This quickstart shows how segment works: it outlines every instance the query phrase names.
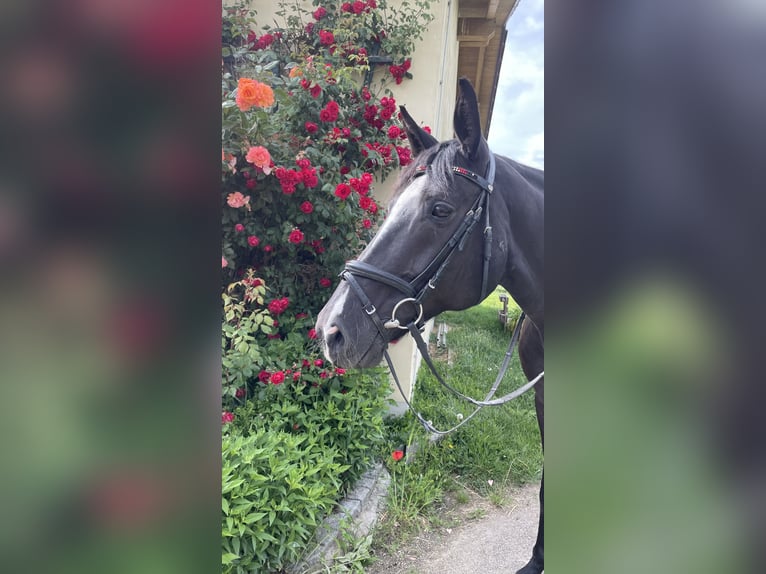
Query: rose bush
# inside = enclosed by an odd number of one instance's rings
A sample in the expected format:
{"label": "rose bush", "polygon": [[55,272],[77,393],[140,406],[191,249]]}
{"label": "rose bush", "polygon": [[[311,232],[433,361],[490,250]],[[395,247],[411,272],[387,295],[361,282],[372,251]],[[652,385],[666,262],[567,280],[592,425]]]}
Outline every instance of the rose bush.
{"label": "rose bush", "polygon": [[[411,49],[430,19],[425,2],[391,11],[384,0],[348,3],[314,1],[313,10],[282,6],[280,27],[259,29],[253,14],[241,5],[224,9],[223,24],[222,125],[222,291],[223,431],[224,437],[223,554],[224,572],[277,571],[301,555],[322,515],[331,508],[333,499],[359,477],[383,444],[383,420],[389,388],[383,371],[347,372],[326,363],[319,353],[313,322],[336,283],[338,270],[370,239],[383,212],[373,196],[374,184],[412,160],[403,131],[399,128],[397,104],[386,86],[409,77]],[[382,53],[389,59],[373,77],[368,71]],[[318,472],[307,471],[308,459]],[[296,510],[307,519],[296,522]]]}

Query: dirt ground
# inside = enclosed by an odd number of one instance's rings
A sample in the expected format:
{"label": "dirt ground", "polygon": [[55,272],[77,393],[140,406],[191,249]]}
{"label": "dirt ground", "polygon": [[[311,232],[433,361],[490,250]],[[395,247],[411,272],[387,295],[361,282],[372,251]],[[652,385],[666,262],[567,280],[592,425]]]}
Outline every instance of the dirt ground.
{"label": "dirt ground", "polygon": [[401,547],[388,549],[388,553],[376,555],[377,561],[365,571],[370,574],[511,574],[528,562],[536,538],[539,506],[538,499],[539,483],[522,486],[509,488],[502,497],[502,505],[498,506],[487,499],[474,494],[469,494],[469,500],[461,504],[450,499],[436,527],[424,531]]}

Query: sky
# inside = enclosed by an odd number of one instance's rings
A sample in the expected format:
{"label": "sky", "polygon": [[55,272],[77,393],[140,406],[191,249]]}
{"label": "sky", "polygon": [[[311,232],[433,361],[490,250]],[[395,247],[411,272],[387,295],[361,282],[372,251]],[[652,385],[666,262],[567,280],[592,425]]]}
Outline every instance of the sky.
{"label": "sky", "polygon": [[544,0],[521,0],[505,26],[508,32],[489,133],[488,141],[493,151],[534,167],[544,168]]}

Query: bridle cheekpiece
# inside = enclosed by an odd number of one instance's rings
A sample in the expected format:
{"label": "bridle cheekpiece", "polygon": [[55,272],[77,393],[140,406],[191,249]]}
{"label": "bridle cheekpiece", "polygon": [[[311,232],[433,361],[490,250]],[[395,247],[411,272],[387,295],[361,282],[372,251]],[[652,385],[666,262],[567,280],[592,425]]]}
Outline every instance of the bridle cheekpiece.
{"label": "bridle cheekpiece", "polygon": [[[409,329],[396,318],[397,312],[403,304],[412,304],[415,309],[416,318],[413,322],[422,329],[423,301],[429,292],[434,290],[455,252],[462,251],[469,236],[483,215],[485,224],[484,229],[484,240],[481,300],[487,297],[489,264],[491,259],[492,235],[489,211],[489,199],[494,188],[495,171],[496,167],[494,155],[490,151],[487,175],[483,177],[463,167],[452,166],[451,171],[475,184],[481,189],[480,193],[453,234],[422,272],[409,282],[365,262],[354,260],[347,262],[340,275],[350,286],[362,303],[364,312],[372,319],[381,335],[386,341],[386,329]],[[376,309],[355,277],[364,277],[392,287],[406,296],[393,307],[391,318],[385,322],[380,319]],[[415,177],[425,175],[430,166],[420,165],[415,168]]]}

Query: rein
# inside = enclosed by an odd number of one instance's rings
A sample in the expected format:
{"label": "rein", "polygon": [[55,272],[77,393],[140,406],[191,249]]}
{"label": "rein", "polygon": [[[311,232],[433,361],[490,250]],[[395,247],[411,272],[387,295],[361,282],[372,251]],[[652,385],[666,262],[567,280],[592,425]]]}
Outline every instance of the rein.
{"label": "rein", "polygon": [[[484,407],[503,404],[516,398],[531,388],[544,376],[544,372],[512,392],[500,398],[493,398],[510,364],[514,349],[519,339],[524,312],[519,317],[501,367],[494,383],[484,400],[473,399],[461,393],[446,383],[436,370],[422,335],[423,300],[436,286],[455,252],[462,251],[468,238],[484,214],[484,235],[481,301],[488,295],[488,274],[491,257],[492,235],[489,212],[489,199],[493,191],[496,167],[494,156],[491,152],[486,178],[459,166],[452,166],[452,172],[476,184],[482,190],[452,236],[421,273],[409,282],[367,263],[355,260],[348,262],[340,275],[350,286],[362,303],[363,309],[373,322],[385,342],[388,337],[387,329],[400,329],[409,331],[415,341],[421,355],[439,383],[452,393],[476,406],[475,410],[454,427],[445,431],[437,430],[432,423],[415,410],[403,391],[387,348],[384,352],[384,356],[397,386],[408,407],[427,431],[435,435],[445,435],[455,430],[467,422]],[[389,286],[406,295],[393,307],[391,319],[383,322],[375,307],[357,280],[357,276],[371,279]],[[403,304],[412,304],[416,311],[414,319],[403,326],[395,316]],[[428,166],[421,165],[416,168],[416,178],[427,173]]]}

